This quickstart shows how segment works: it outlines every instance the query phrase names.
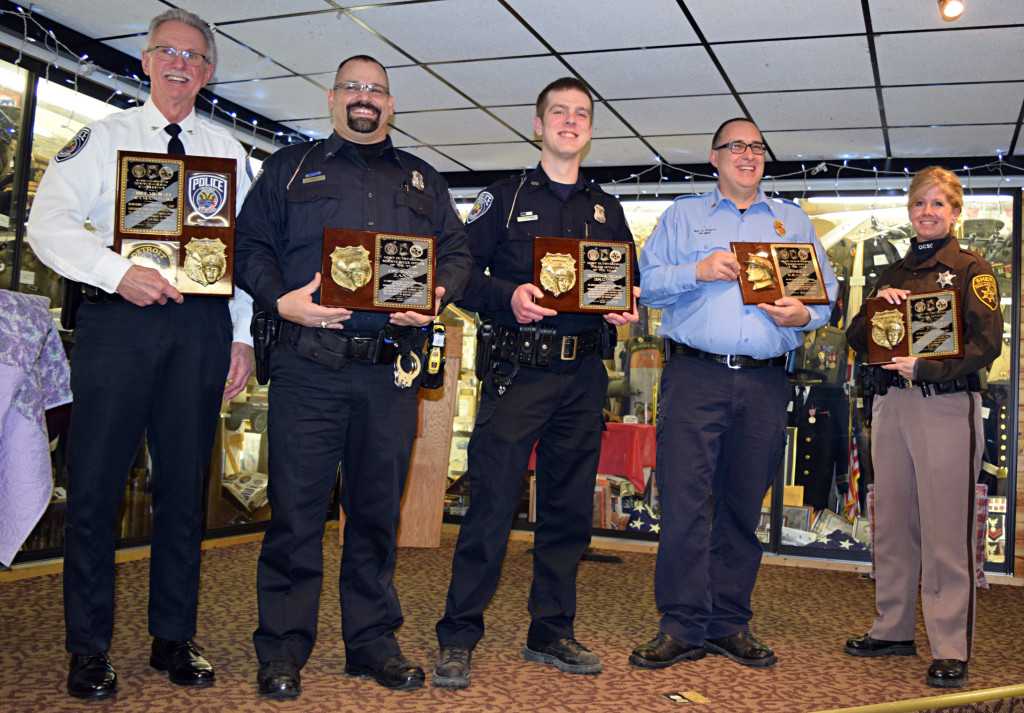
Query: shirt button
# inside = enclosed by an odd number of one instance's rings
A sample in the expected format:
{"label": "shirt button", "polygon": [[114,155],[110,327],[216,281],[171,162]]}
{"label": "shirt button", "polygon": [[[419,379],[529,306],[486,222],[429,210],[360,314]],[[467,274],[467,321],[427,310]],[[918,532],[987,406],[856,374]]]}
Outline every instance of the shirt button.
{"label": "shirt button", "polygon": [[368,226],[372,226],[374,225],[374,221],[368,221]]}
{"label": "shirt button", "polygon": [[371,192],[369,192],[368,195],[369,198],[373,198],[373,193]]}

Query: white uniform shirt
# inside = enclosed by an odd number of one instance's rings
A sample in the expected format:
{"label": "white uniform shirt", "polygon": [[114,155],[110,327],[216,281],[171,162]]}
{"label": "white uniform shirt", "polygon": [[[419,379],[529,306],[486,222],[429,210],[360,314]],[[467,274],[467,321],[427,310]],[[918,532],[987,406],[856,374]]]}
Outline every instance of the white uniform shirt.
{"label": "white uniform shirt", "polygon": [[[75,145],[66,147],[51,160],[39,185],[28,220],[27,240],[39,259],[60,275],[113,293],[132,263],[126,258],[112,251],[115,214],[118,150],[166,153],[170,136],[163,129],[169,122],[150,100],[142,106],[116,113],[88,125],[74,138]],[[236,214],[251,184],[246,152],[227,130],[197,117],[194,110],[178,124],[183,128],[180,136],[187,154],[232,158],[236,159]],[[252,311],[252,298],[237,287],[229,306],[234,327],[233,341],[252,344],[249,328]],[[94,231],[85,228],[87,219]]]}

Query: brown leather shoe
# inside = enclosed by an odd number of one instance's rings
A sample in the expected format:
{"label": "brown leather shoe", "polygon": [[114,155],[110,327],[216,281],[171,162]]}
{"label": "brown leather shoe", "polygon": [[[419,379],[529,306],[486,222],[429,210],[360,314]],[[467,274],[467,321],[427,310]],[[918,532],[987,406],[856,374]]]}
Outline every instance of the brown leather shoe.
{"label": "brown leather shoe", "polygon": [[704,646],[694,645],[662,632],[650,641],[635,648],[629,657],[629,663],[634,666],[646,669],[662,669],[685,660],[698,660],[706,657],[706,650]]}
{"label": "brown leather shoe", "polygon": [[713,654],[724,655],[733,661],[742,665],[753,667],[766,667],[774,665],[778,659],[771,648],[759,642],[753,635],[746,631],[742,631],[725,637],[706,639],[704,643],[707,651]]}
{"label": "brown leather shoe", "polygon": [[929,668],[926,683],[931,686],[945,688],[961,687],[967,682],[968,670],[967,662],[953,659],[939,659],[933,661]]}
{"label": "brown leather shoe", "polygon": [[893,641],[876,639],[867,634],[859,637],[848,639],[844,648],[844,652],[852,656],[865,657],[898,656],[911,656],[916,655],[916,646],[913,640],[905,641]]}

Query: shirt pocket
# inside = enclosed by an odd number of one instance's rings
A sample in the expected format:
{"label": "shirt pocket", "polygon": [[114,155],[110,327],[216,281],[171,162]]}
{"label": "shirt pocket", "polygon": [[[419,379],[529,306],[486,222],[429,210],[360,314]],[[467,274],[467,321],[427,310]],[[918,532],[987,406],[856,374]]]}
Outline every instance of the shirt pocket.
{"label": "shirt pocket", "polygon": [[409,191],[404,189],[396,191],[395,198],[396,211],[400,217],[400,222],[408,225],[407,231],[422,234],[434,234],[433,230],[436,207],[434,201],[428,196],[417,191]]}

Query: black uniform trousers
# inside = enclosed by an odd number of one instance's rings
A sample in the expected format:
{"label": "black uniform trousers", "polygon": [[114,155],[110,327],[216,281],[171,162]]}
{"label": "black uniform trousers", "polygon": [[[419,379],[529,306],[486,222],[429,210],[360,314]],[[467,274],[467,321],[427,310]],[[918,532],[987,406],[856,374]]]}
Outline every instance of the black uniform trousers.
{"label": "black uniform trousers", "polygon": [[532,618],[527,638],[545,642],[574,635],[573,622],[576,610],[576,575],[579,562],[591,539],[593,496],[603,428],[602,408],[607,390],[607,372],[598,355],[585,356],[575,369],[562,362],[549,368],[521,367],[511,387],[499,398],[492,377],[483,381],[478,417],[468,447],[470,506],[460,528],[444,616],[435,627],[440,644],[472,649],[484,634],[483,614],[497,587],[532,448],[536,442],[536,528],[534,534],[533,577],[528,606]]}
{"label": "black uniform trousers", "polygon": [[409,389],[395,387],[393,365],[350,359],[338,371],[298,356],[291,344],[279,343],[272,352],[269,394],[269,501],[272,516],[265,534],[257,569],[259,624],[253,638],[259,661],[288,661],[300,667],[306,663],[316,640],[319,601],[323,575],[322,544],[329,501],[341,463],[341,505],[346,517],[339,583],[343,635],[348,663],[368,666],[401,652],[394,634],[403,621],[399,600],[392,581],[396,558],[400,505],[412,451],[417,414],[418,378]]}
{"label": "black uniform trousers", "polygon": [[148,614],[151,635],[171,640],[187,640],[195,634],[202,530],[203,484],[213,445],[218,415],[230,358],[231,322],[226,299],[187,296],[184,303],[137,307],[127,302],[83,303],[77,312],[76,341],[71,360],[71,385],[74,398],[68,442],[67,508],[63,583],[68,652],[86,654],[106,651],[111,643],[114,603],[114,549],[118,508],[125,494],[127,476],[145,434],[153,467],[153,515]]}
{"label": "black uniform trousers", "polygon": [[773,479],[784,449],[786,414],[789,387],[783,367],[737,369],[691,356],[673,356],[663,370],[658,422],[656,476],[661,506],[661,525],[655,575],[655,597],[662,616],[659,631],[700,646],[706,638],[719,638],[746,630],[751,617],[750,600],[763,550],[755,534],[764,496]]}

